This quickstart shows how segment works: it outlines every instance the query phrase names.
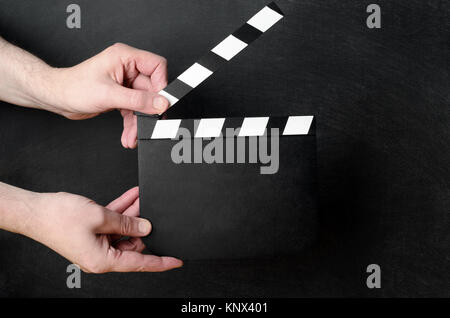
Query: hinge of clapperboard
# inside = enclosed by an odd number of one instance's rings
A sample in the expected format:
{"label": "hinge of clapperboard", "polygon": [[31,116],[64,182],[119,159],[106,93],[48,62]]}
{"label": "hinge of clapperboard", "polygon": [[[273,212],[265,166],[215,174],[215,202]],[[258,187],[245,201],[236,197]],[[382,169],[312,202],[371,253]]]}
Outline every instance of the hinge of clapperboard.
{"label": "hinge of clapperboard", "polygon": [[[208,78],[222,66],[232,59],[263,34],[271,28],[284,17],[284,12],[273,2],[263,8],[238,29],[226,38],[180,75],[165,88],[158,93],[169,100],[169,107],[173,107],[180,100]],[[313,128],[314,116],[286,116],[284,117],[245,117],[240,125],[241,130],[239,136],[255,136],[263,134],[271,128],[284,128],[281,135],[306,135],[311,134],[311,126]],[[137,113],[139,117],[152,119],[153,124],[151,128],[144,125],[139,125],[139,134],[145,136],[150,135],[152,139],[176,138],[176,130],[180,127],[181,119],[166,120],[164,114],[152,115]],[[221,132],[226,125],[225,118],[208,118],[197,120],[195,137],[217,137],[217,133]],[[227,120],[234,122],[233,118]]]}

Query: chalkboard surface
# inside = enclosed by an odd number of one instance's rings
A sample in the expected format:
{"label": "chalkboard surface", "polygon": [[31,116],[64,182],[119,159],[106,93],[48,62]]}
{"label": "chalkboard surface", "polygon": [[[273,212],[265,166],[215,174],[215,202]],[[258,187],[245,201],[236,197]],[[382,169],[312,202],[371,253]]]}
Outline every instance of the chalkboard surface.
{"label": "chalkboard surface", "polygon": [[[187,262],[182,269],[165,273],[82,275],[82,289],[67,289],[66,282],[68,261],[36,242],[4,231],[0,231],[0,296],[135,296],[139,297],[268,296],[449,296],[450,230],[450,124],[449,27],[450,5],[447,1],[423,1],[417,0],[377,1],[382,11],[382,28],[369,30],[366,25],[368,1],[349,0],[305,1],[279,0],[278,4],[286,15],[284,21],[189,95],[168,113],[172,117],[261,116],[316,115],[317,125],[320,237],[316,243],[296,259],[257,262],[247,261]],[[163,55],[169,60],[169,79],[174,78],[265,4],[265,0],[240,1],[198,0],[75,1],[81,6],[82,29],[68,29],[66,8],[72,1],[61,0],[29,1],[0,0],[0,34],[8,40],[41,57],[53,66],[64,67],[78,63],[116,42],[122,42]],[[48,113],[0,103],[0,181],[36,191],[65,191],[84,195],[105,204],[137,183],[137,151],[123,150],[120,144],[121,118],[117,111],[86,121],[70,121]],[[368,264],[379,264],[382,271],[382,289],[366,288]]]}

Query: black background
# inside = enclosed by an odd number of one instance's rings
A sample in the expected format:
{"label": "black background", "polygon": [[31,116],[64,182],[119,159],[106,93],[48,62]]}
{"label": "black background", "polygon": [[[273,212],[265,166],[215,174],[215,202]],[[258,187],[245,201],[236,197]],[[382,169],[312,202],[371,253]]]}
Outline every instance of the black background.
{"label": "black background", "polygon": [[[10,233],[0,232],[0,296],[151,296],[155,297],[222,296],[449,296],[450,270],[450,172],[449,1],[423,1],[419,0],[375,1],[382,7],[382,29],[368,29],[365,25],[367,0],[292,1],[280,0],[278,4],[287,17],[172,110],[169,116],[200,117],[230,116],[317,115],[320,230],[318,242],[295,260],[274,260],[270,262],[187,262],[183,269],[160,274],[137,273],[126,274],[82,275],[82,289],[70,291],[66,286],[66,260],[36,242]],[[174,78],[266,4],[265,0],[239,1],[200,0],[128,1],[76,1],[82,8],[82,29],[73,31],[66,27],[66,8],[72,1],[25,1],[1,0],[0,5],[0,32],[3,37],[59,67],[75,65],[117,41],[161,54],[169,60],[169,78]],[[81,194],[105,204],[137,183],[137,151],[123,150],[120,145],[121,119],[117,111],[83,122],[70,121],[41,111],[24,109],[0,103],[0,181],[37,191],[66,191]],[[382,289],[370,290],[365,286],[367,264],[378,263],[382,270]]]}

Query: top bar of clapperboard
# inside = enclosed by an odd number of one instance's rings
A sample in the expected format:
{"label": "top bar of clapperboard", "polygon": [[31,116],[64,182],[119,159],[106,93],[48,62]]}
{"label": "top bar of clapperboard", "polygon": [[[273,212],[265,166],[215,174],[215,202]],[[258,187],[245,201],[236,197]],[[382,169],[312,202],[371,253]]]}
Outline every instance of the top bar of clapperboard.
{"label": "top bar of clapperboard", "polygon": [[179,76],[164,89],[158,93],[167,98],[171,107],[183,97],[208,78],[220,67],[228,62],[269,29],[285,16],[275,3],[272,2],[257,13],[242,26],[226,38]]}
{"label": "top bar of clapperboard", "polygon": [[155,120],[149,117],[141,117],[142,123],[138,138],[141,140],[152,139],[178,139],[182,128],[188,130],[191,136],[195,138],[214,138],[227,136],[227,129],[239,130],[238,137],[243,137],[260,136],[273,134],[273,129],[277,128],[276,134],[285,136],[292,135],[313,135],[315,132],[313,128],[314,116],[288,116],[286,117],[255,117],[233,118],[216,118],[194,119],[171,119]]}

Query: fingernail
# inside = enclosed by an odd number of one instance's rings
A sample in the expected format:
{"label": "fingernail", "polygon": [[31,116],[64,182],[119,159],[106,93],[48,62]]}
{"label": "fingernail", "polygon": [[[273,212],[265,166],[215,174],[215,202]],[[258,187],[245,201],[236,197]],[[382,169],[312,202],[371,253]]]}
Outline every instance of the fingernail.
{"label": "fingernail", "polygon": [[139,230],[140,232],[145,234],[149,232],[150,232],[151,226],[150,222],[146,220],[143,220],[139,221]]}
{"label": "fingernail", "polygon": [[168,105],[168,103],[166,99],[160,96],[156,96],[153,101],[153,105],[156,110],[162,111],[166,109]]}

